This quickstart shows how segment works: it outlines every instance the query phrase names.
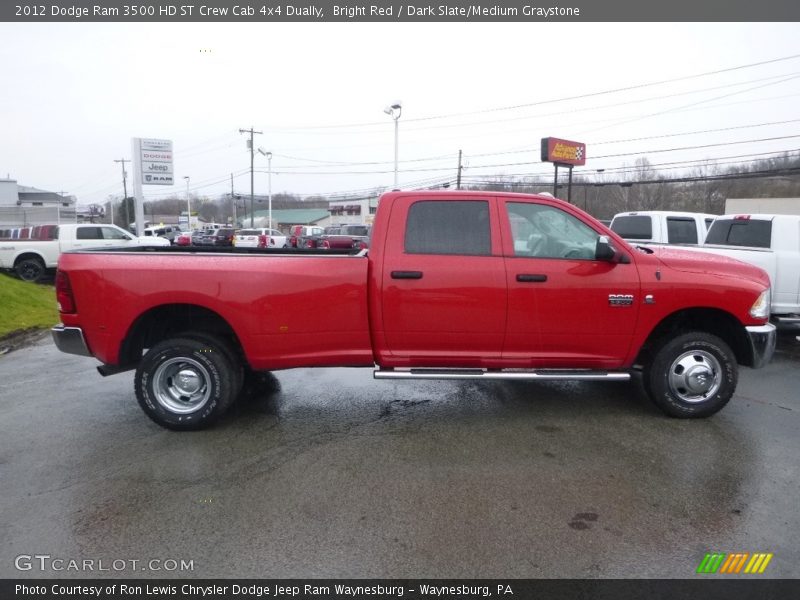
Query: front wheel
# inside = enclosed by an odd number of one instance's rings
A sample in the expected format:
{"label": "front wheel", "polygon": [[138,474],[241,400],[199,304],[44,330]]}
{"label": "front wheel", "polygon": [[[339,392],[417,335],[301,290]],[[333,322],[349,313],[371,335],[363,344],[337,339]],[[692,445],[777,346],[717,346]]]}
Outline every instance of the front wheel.
{"label": "front wheel", "polygon": [[735,357],[729,346],[717,336],[701,332],[689,332],[667,341],[655,348],[643,372],[644,386],[652,401],[664,412],[670,416],[680,418],[698,418],[710,416],[724,407],[733,395],[738,381],[738,369]]}
{"label": "front wheel", "polygon": [[226,351],[213,346],[208,340],[200,340],[186,337],[169,339],[158,343],[146,353],[137,369],[134,382],[136,395],[140,405],[149,418],[163,427],[175,430],[195,430],[205,428],[217,421],[227,410],[233,402],[238,392],[239,381]]}

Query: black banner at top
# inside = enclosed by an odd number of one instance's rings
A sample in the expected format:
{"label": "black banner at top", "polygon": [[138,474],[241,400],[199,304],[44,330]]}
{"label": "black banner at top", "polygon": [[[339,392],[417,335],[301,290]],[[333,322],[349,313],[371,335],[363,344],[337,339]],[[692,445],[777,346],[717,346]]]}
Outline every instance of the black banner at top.
{"label": "black banner at top", "polygon": [[721,2],[698,2],[694,0],[650,0],[491,0],[487,1],[443,0],[304,0],[291,1],[271,0],[208,0],[186,1],[144,0],[77,0],[13,1],[0,3],[0,21],[19,22],[318,22],[666,22],[788,22],[800,20],[800,3],[795,0],[725,0]]}

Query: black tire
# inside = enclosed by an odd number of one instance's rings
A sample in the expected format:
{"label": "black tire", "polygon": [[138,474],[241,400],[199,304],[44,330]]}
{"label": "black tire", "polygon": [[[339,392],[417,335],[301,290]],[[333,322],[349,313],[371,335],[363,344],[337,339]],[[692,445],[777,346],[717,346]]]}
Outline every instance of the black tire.
{"label": "black tire", "polygon": [[663,342],[654,348],[650,361],[646,364],[642,375],[644,387],[654,404],[669,416],[680,418],[702,418],[715,414],[727,404],[735,391],[738,379],[738,368],[735,356],[728,345],[716,336],[701,332],[688,332]]}
{"label": "black tire", "polygon": [[[137,399],[145,414],[162,427],[174,430],[198,430],[209,426],[218,420],[228,409],[236,397],[236,375],[226,352],[211,342],[185,337],[177,337],[159,342],[146,353],[136,371],[134,382]],[[179,381],[178,375],[184,376]]]}
{"label": "black tire", "polygon": [[14,268],[17,275],[21,280],[28,282],[37,282],[42,279],[46,271],[45,266],[42,261],[36,258],[26,258],[17,263]]}
{"label": "black tire", "polygon": [[280,382],[271,371],[255,371],[246,367],[244,375],[244,382],[239,398],[245,401],[257,401],[265,398],[281,390]]}

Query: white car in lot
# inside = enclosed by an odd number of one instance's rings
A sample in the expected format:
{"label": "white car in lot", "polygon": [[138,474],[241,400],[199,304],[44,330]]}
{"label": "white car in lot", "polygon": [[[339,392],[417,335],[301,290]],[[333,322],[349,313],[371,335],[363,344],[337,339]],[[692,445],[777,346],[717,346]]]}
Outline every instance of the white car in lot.
{"label": "white car in lot", "polygon": [[44,237],[0,241],[0,269],[13,270],[23,280],[32,282],[39,281],[47,271],[56,268],[60,254],[72,250],[115,247],[154,246],[159,247],[170,246],[169,240],[159,236],[137,237],[115,225],[109,224],[61,224],[55,227],[48,228]]}
{"label": "white car in lot", "polygon": [[283,248],[287,247],[287,237],[278,230],[263,228],[257,228],[255,229],[242,229],[235,234],[234,245],[238,247],[269,248]]}

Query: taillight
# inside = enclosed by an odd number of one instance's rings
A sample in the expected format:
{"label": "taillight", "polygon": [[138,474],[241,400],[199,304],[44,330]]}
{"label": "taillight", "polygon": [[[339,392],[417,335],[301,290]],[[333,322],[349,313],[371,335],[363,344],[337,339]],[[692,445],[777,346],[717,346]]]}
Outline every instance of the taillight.
{"label": "taillight", "polygon": [[77,312],[74,298],[69,279],[66,273],[62,271],[57,271],[55,281],[56,297],[58,305],[58,310],[62,313],[73,313]]}
{"label": "taillight", "polygon": [[267,245],[267,237],[269,236],[263,235],[259,235],[258,238],[258,247],[261,248],[265,248]]}

